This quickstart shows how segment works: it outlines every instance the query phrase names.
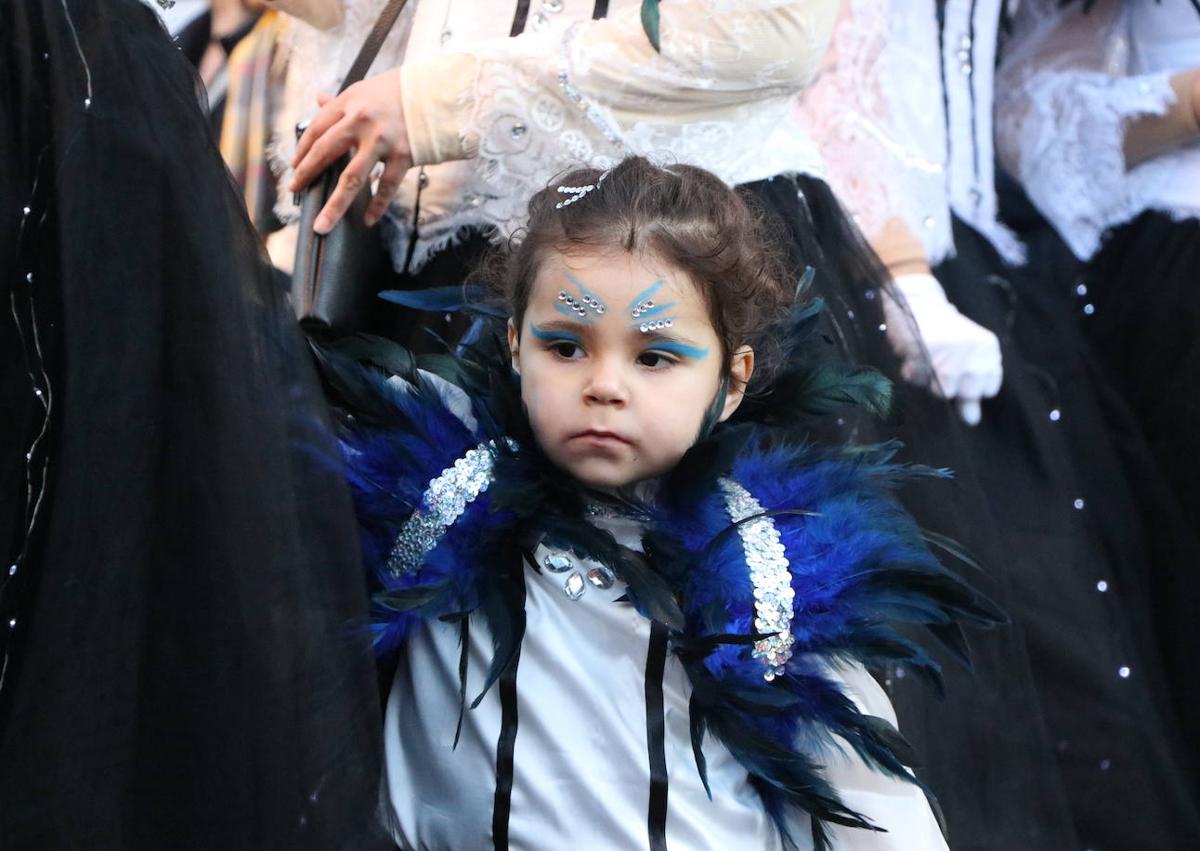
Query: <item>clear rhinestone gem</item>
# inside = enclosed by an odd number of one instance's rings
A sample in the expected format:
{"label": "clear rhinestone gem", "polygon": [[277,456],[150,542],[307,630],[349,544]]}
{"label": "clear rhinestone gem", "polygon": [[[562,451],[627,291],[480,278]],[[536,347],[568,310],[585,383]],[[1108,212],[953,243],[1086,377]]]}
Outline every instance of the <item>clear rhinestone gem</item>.
{"label": "clear rhinestone gem", "polygon": [[572,572],[566,579],[563,586],[565,594],[572,600],[578,600],[584,593],[586,586],[583,577],[577,572]]}
{"label": "clear rhinestone gem", "polygon": [[573,568],[574,564],[572,560],[564,554],[558,553],[554,553],[544,557],[543,564],[546,569],[554,573],[563,573]]}
{"label": "clear rhinestone gem", "polygon": [[599,565],[590,569],[587,573],[587,580],[594,586],[601,589],[607,589],[612,587],[615,577],[612,571],[607,567],[603,565]]}

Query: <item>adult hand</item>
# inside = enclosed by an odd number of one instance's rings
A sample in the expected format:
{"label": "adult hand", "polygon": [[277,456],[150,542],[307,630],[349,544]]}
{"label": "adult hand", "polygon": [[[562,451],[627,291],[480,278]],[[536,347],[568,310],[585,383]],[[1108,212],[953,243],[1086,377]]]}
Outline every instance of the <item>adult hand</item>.
{"label": "adult hand", "polygon": [[893,278],[894,288],[903,301],[900,305],[888,294],[883,300],[888,340],[902,361],[901,372],[905,380],[924,386],[937,395],[954,401],[961,417],[969,425],[977,425],[981,419],[981,400],[995,396],[1000,388],[1003,374],[999,341],[993,333],[965,317],[948,301],[938,281],[931,274],[907,274]]}
{"label": "adult hand", "polygon": [[382,215],[408,169],[412,166],[411,153],[401,100],[400,69],[395,68],[356,83],[335,97],[318,96],[320,109],[300,138],[292,162],[294,173],[289,189],[299,191],[345,154],[352,151],[352,158],[342,174],[334,191],[315,220],[314,229],[318,234],[327,234],[343,216],[355,197],[367,183],[376,164],[383,162],[383,171],[365,216],[366,225],[373,225]]}

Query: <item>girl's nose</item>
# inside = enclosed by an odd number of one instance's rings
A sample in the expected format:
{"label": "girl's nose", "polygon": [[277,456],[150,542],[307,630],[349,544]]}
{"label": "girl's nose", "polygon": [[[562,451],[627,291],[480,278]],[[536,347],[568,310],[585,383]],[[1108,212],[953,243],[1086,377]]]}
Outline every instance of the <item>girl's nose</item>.
{"label": "girl's nose", "polygon": [[585,403],[622,406],[628,402],[628,387],[620,366],[614,359],[597,359],[588,379],[584,392]]}

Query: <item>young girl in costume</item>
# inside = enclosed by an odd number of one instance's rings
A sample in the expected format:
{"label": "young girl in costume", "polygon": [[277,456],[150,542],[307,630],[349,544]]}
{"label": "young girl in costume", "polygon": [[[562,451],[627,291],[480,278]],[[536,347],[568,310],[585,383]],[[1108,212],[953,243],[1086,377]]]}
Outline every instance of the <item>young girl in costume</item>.
{"label": "young girl in costume", "polygon": [[939,849],[947,847],[885,695],[864,666],[901,664],[936,681],[936,665],[893,626],[920,623],[951,648],[964,648],[958,621],[991,622],[994,610],[940,565],[889,491],[910,472],[889,463],[888,448],[819,448],[807,440],[813,422],[846,402],[885,408],[889,389],[876,374],[836,363],[815,331],[820,306],[796,304],[797,287],[764,243],[761,224],[736,193],[706,171],[685,165],[663,169],[634,157],[605,172],[583,169],[533,197],[525,236],[497,271],[508,304],[507,337],[479,335],[455,357],[414,359],[396,349],[356,350],[399,376],[332,359],[326,372],[354,407],[344,440],[369,564],[380,587],[374,598],[377,648],[400,650],[384,724],[389,793],[398,842],[412,848],[780,849],[784,848]]}

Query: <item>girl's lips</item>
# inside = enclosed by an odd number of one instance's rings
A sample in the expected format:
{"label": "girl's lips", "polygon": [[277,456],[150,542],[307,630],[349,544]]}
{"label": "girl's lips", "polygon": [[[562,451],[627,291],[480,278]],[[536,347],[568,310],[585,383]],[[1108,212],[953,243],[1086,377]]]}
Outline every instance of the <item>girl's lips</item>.
{"label": "girl's lips", "polygon": [[570,440],[575,441],[581,441],[593,443],[599,445],[632,445],[632,442],[626,438],[614,432],[593,429],[581,432],[571,436]]}

